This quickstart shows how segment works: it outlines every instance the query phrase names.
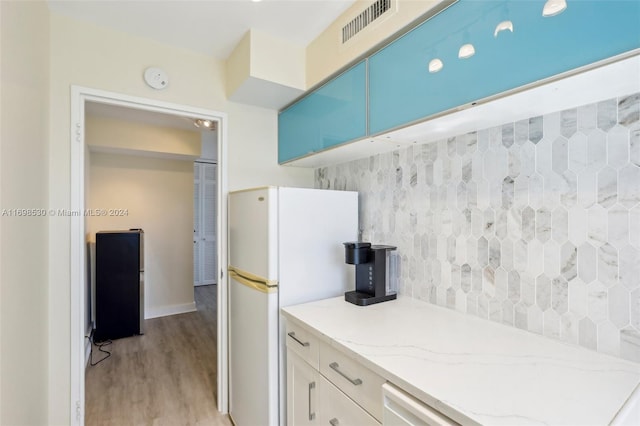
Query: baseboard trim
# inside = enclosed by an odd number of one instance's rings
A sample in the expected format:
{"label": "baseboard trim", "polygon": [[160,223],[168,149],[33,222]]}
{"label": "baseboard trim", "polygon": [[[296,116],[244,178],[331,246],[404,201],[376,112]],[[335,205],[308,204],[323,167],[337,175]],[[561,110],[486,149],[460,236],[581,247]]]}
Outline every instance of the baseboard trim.
{"label": "baseboard trim", "polygon": [[190,302],[190,303],[170,305],[163,306],[147,309],[145,313],[145,319],[149,319],[166,316],[185,313],[193,312],[197,311],[195,302]]}

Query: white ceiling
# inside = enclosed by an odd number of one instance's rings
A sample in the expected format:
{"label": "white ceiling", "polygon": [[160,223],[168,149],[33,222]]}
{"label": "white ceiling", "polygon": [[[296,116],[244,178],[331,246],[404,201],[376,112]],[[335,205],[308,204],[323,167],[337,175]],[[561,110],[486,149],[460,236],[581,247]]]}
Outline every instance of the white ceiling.
{"label": "white ceiling", "polygon": [[[345,10],[353,4],[356,0],[263,0],[259,3],[248,0],[48,0],[49,8],[52,12],[155,40],[162,43],[179,47],[210,55],[218,59],[226,59],[248,29],[253,28],[304,46],[308,45],[315,38]],[[88,103],[86,111],[88,116],[106,117],[186,130],[201,131],[193,125],[193,119],[97,103]]]}
{"label": "white ceiling", "polygon": [[219,59],[226,59],[245,33],[252,28],[290,41],[301,46],[306,46],[356,0],[263,0],[259,2],[246,0],[48,0],[51,12],[90,22],[148,38],[167,44],[203,53]]}

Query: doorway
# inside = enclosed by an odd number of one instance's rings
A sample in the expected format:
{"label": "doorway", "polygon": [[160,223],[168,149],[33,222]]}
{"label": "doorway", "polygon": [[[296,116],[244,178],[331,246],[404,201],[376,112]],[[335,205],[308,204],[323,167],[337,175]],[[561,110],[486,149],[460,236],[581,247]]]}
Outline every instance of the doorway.
{"label": "doorway", "polygon": [[[85,193],[86,156],[87,152],[85,144],[85,105],[89,102],[118,106],[137,111],[153,112],[182,117],[199,118],[216,121],[219,126],[217,154],[219,165],[216,171],[219,190],[217,197],[216,243],[217,247],[216,275],[220,278],[226,277],[226,231],[226,205],[227,183],[226,158],[226,114],[216,111],[136,97],[81,87],[73,86],[71,100],[72,125],[71,140],[71,210],[76,211],[85,211],[86,206]],[[74,425],[84,425],[85,382],[85,348],[86,334],[85,313],[87,264],[86,231],[84,217],[74,216],[71,220],[71,397],[70,416]],[[222,413],[226,413],[228,405],[227,386],[227,332],[226,309],[227,301],[226,286],[219,285],[216,292],[217,330],[217,406]]]}

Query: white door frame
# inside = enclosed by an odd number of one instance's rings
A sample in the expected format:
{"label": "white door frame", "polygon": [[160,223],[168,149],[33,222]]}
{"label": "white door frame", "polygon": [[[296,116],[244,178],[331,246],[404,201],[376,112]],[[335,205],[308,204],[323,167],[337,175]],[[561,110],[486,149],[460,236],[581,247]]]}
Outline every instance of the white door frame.
{"label": "white door frame", "polygon": [[[217,288],[217,402],[219,410],[226,415],[228,408],[227,310],[227,286],[222,284],[226,283],[227,232],[227,114],[222,112],[99,90],[73,85],[71,89],[71,111],[70,134],[71,156],[70,209],[74,212],[84,212],[85,207],[84,183],[85,179],[85,103],[88,101],[174,115],[217,120],[220,125],[218,144],[218,187],[217,228],[218,238],[217,245],[218,267],[220,277]],[[84,426],[85,384],[85,332],[84,315],[86,267],[86,243],[84,213],[71,216],[70,238],[71,316],[71,363],[70,367],[71,393],[70,419],[73,426]]]}

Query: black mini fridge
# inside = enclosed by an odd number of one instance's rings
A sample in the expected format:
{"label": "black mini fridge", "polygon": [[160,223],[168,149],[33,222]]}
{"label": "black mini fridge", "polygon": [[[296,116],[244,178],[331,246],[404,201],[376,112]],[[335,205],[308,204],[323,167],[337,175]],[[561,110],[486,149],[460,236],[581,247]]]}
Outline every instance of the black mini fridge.
{"label": "black mini fridge", "polygon": [[96,320],[93,341],[97,342],[143,334],[144,308],[144,234],[141,228],[123,231],[102,231],[96,233],[95,258],[95,292]]}

